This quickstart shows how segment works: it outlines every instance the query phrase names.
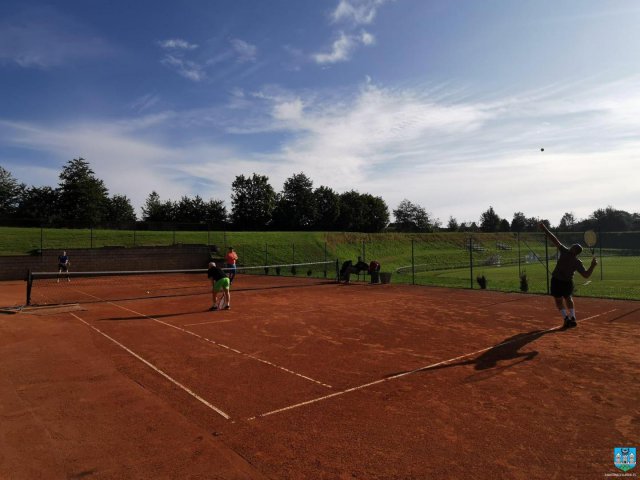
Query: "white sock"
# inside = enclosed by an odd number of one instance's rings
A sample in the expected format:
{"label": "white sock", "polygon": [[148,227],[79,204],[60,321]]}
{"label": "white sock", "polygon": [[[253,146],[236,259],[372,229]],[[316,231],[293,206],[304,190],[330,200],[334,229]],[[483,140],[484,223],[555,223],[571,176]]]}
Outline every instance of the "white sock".
{"label": "white sock", "polygon": [[575,310],[573,307],[571,310],[570,308],[570,313],[572,318],[575,318]]}
{"label": "white sock", "polygon": [[562,308],[561,311],[561,313],[563,317],[564,318],[568,316],[567,313],[566,309],[564,308]]}

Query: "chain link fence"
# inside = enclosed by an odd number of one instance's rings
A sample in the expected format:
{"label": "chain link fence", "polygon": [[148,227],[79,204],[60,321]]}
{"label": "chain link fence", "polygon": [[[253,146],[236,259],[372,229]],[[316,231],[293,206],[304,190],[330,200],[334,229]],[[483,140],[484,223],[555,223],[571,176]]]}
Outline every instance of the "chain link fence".
{"label": "chain link fence", "polygon": [[[222,258],[228,247],[233,246],[239,256],[239,265],[252,266],[339,260],[340,264],[347,259],[357,263],[358,257],[367,263],[373,260],[380,262],[382,271],[391,275],[391,282],[408,284],[545,294],[549,291],[550,277],[557,261],[557,248],[541,233],[452,233],[442,232],[430,234],[325,234],[326,241],[317,240],[323,235],[298,233],[296,242],[284,243],[279,232],[225,232],[205,224],[145,224],[139,223],[120,228],[60,229],[46,228],[7,228],[0,241],[0,251],[5,255],[38,254],[44,250],[59,249],[183,245],[207,245]],[[580,257],[587,268],[593,255],[599,262],[590,280],[575,275],[576,295],[640,300],[640,232],[598,232],[598,240],[593,251],[586,247]],[[584,243],[584,232],[556,233],[562,244]],[[370,281],[368,275],[362,274],[352,280]]]}
{"label": "chain link fence", "polygon": [[[544,294],[549,293],[550,279],[558,257],[558,251],[543,233],[477,233],[471,234],[442,233],[430,235],[399,236],[392,242],[363,241],[340,247],[339,258],[353,259],[360,257],[366,262],[376,260],[380,262],[383,270],[392,274],[392,282],[408,284],[477,289]],[[576,295],[640,300],[640,232],[599,233],[597,243],[593,251],[584,245],[583,232],[557,234],[558,239],[568,247],[577,242],[585,248],[579,258],[587,269],[593,256],[597,259],[598,265],[589,280],[576,273],[574,279]]]}

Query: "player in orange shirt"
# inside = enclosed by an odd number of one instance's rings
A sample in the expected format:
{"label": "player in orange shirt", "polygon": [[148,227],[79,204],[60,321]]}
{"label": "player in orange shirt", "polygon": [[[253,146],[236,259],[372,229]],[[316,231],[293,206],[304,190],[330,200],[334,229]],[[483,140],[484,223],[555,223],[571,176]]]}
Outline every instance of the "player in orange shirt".
{"label": "player in orange shirt", "polygon": [[231,283],[232,283],[235,277],[236,271],[236,263],[238,259],[238,256],[233,247],[229,247],[227,252],[225,256],[225,260],[227,272]]}

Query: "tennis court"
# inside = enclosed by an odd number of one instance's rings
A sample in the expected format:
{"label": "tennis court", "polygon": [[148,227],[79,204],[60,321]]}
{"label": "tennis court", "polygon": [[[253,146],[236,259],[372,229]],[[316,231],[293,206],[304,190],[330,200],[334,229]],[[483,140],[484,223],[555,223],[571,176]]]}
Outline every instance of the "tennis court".
{"label": "tennis court", "polygon": [[[579,328],[563,331],[551,297],[406,285],[337,284],[324,278],[240,275],[234,281],[230,311],[207,312],[212,300],[205,276],[148,278],[180,293],[154,294],[153,286],[123,297],[133,277],[121,276],[115,284],[82,284],[78,278],[55,286],[75,302],[56,307],[54,299],[16,314],[0,315],[0,415],[0,478],[258,478],[281,479],[598,478],[617,471],[613,463],[613,448],[640,444],[639,330],[640,302],[576,298]],[[0,295],[3,306],[24,298],[24,282],[7,282]]]}

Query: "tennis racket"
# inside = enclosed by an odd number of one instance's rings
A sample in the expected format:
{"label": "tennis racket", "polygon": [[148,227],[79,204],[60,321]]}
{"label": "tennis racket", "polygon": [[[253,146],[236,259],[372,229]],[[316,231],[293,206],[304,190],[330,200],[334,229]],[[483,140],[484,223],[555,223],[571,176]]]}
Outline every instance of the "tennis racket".
{"label": "tennis racket", "polygon": [[219,301],[218,304],[218,309],[223,309],[226,307],[227,303],[226,304],[226,299],[223,295]]}
{"label": "tennis racket", "polygon": [[597,242],[597,235],[595,231],[593,230],[587,230],[584,234],[584,239],[585,243],[591,250],[592,256],[595,256],[595,246]]}

